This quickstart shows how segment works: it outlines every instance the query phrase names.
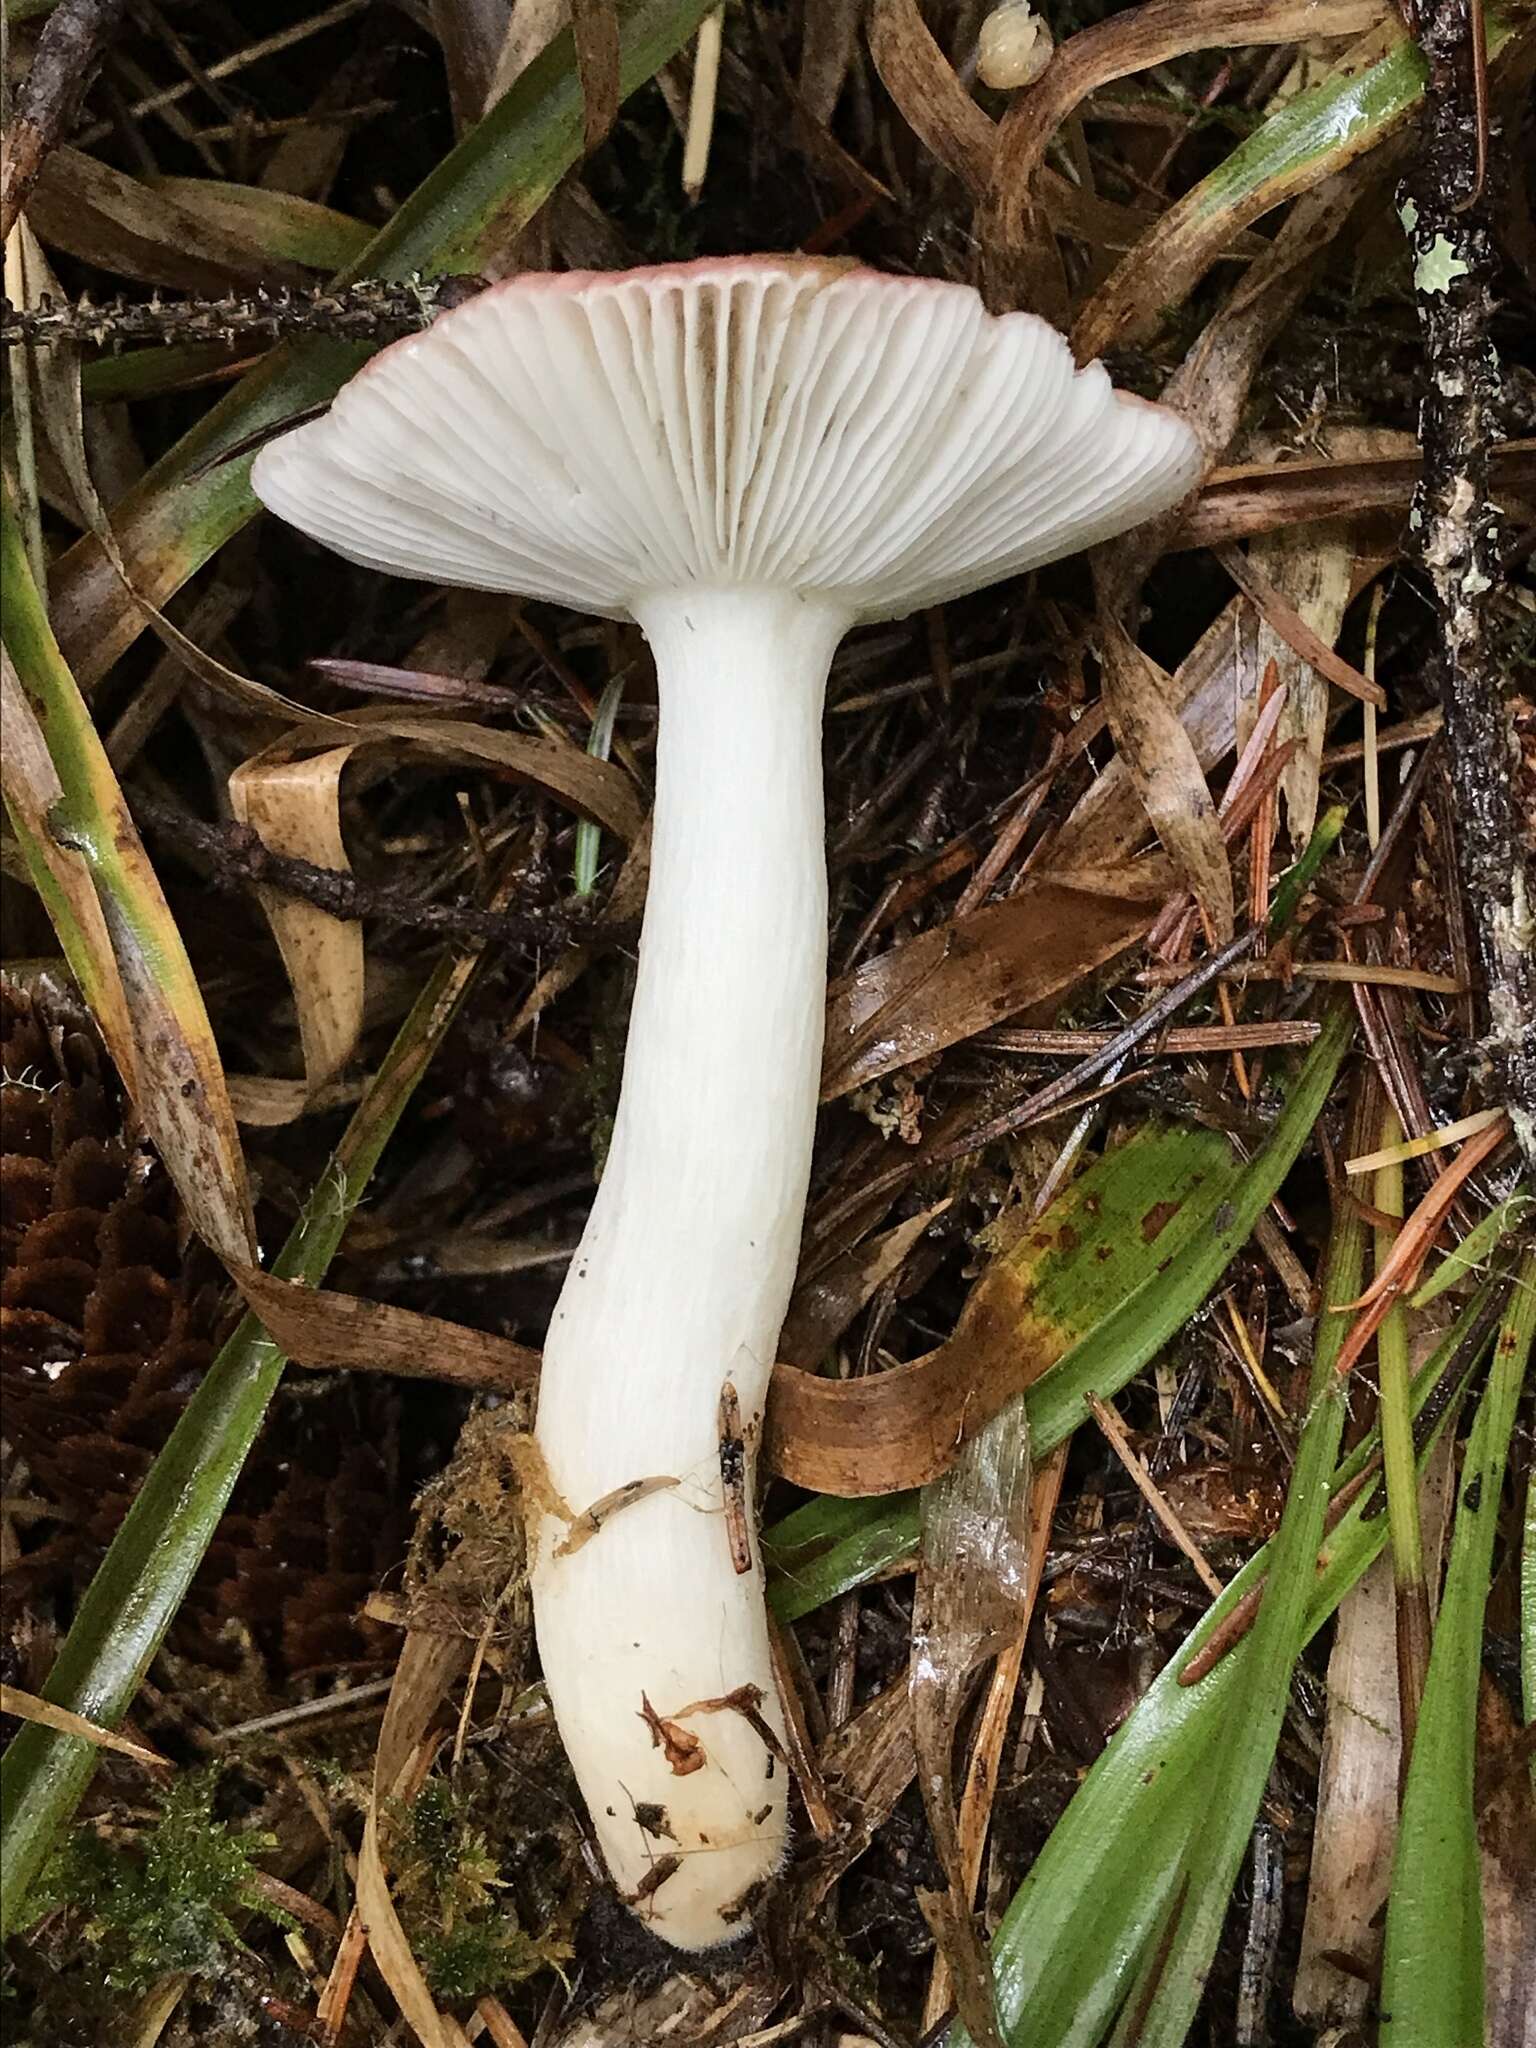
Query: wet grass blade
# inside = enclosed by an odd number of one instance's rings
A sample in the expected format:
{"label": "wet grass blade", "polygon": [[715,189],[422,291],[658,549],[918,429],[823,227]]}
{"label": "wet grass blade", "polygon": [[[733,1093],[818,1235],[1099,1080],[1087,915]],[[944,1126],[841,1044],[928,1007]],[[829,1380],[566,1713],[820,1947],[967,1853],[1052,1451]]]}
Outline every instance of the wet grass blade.
{"label": "wet grass blade", "polygon": [[[42,1694],[48,1702],[112,1729],[123,1719],[200,1563],[284,1370],[285,1358],[255,1317],[247,1314],[218,1354],[159,1454],[83,1600]],[[318,1285],[409,1097],[448,1028],[475,966],[473,960],[455,956],[438,967],[411,1011],[272,1270],[281,1278]],[[90,1781],[100,1754],[91,1742],[29,1724],[13,1739],[0,1766],[0,1929],[6,1936],[25,1924],[25,1899],[60,1829],[67,1823]]]}
{"label": "wet grass blade", "polygon": [[[1276,1562],[1273,1542],[1251,1559],[1157,1679],[1090,1772],[1008,1909],[993,1943],[994,1975],[1007,2038],[1019,2048],[1097,2048],[1123,2002],[1134,1973],[1169,1917],[1169,1904],[1219,1816],[1215,1780],[1223,1747],[1247,1719],[1256,1669],[1252,1634],[1240,1642],[1194,1685],[1180,1684],[1181,1673]],[[1305,1596],[1287,1647],[1292,1662],[1379,1553],[1388,1531],[1365,1486],[1328,1536],[1324,1566],[1306,1560]],[[1414,1406],[1419,1412],[1499,1287],[1492,1279],[1477,1293],[1415,1381]],[[1373,1431],[1331,1476],[1324,1498],[1336,1498],[1380,1449]],[[1448,1418],[1444,1412],[1420,1449],[1421,1467]],[[964,2035],[956,2035],[949,2048],[965,2048]]]}
{"label": "wet grass blade", "polygon": [[[1148,335],[1177,307],[1239,231],[1287,200],[1313,188],[1389,138],[1415,112],[1424,92],[1425,64],[1416,45],[1405,37],[1364,69],[1339,69],[1315,88],[1295,94],[1205,178],[1167,209],[1117,266],[1081,313],[1072,332],[1080,361]],[[1487,55],[1494,60],[1514,32],[1509,21],[1490,10],[1486,25]],[[1383,29],[1370,32],[1372,42],[1390,33]]]}
{"label": "wet grass blade", "polygon": [[1387,1914],[1382,1989],[1381,2041],[1395,2048],[1458,2048],[1484,2039],[1484,1947],[1475,1787],[1478,1697],[1484,1619],[1507,1457],[1536,1327],[1536,1254],[1523,1262],[1495,1348],[1492,1369],[1471,1432],[1461,1473],[1449,1563],[1405,1789]]}
{"label": "wet grass blade", "polygon": [[[495,107],[443,160],[339,279],[479,273],[508,245],[582,153],[584,109],[569,29],[550,44]],[[112,514],[112,524],[131,578],[144,599],[161,607],[258,509],[249,487],[252,439],[327,401],[370,353],[366,346],[317,338],[274,349],[153,468]],[[56,626],[81,682],[89,687],[133,641],[143,624],[97,541],[87,537],[66,556],[57,579]],[[628,96],[683,47],[713,0],[628,0],[619,9],[621,43],[620,90]]]}
{"label": "wet grass blade", "polygon": [[[1274,1540],[1266,1593],[1246,1647],[1243,1713],[1230,1718],[1214,1753],[1204,1758],[1201,1824],[1189,1833],[1177,1880],[1178,1901],[1168,1935],[1146,1965],[1128,2003],[1140,2014],[1137,2038],[1147,2048],[1178,2048],[1185,2041],[1215,1952],[1233,1886],[1255,1821],[1289,1699],[1291,1676],[1324,1533],[1329,1479],[1335,1468],[1347,1410],[1348,1382],[1335,1368],[1353,1317],[1347,1310],[1326,1311],[1318,1318],[1308,1405],[1279,1532]],[[1363,1280],[1366,1227],[1358,1206],[1346,1198],[1337,1205],[1322,1289],[1324,1304],[1352,1302]],[[1368,1089],[1354,1131],[1362,1147],[1380,1127],[1373,1090]]]}
{"label": "wet grass blade", "polygon": [[[1351,1017],[1335,1007],[1298,1072],[1266,1146],[1250,1163],[1241,1161],[1223,1144],[1195,1143],[1204,1133],[1149,1133],[1166,1145],[1171,1135],[1190,1142],[1182,1159],[1164,1158],[1161,1198],[1177,1211],[1166,1232],[1122,1234],[1108,1261],[1065,1256],[1054,1287],[1057,1319],[1077,1318],[1080,1339],[1027,1393],[1030,1442],[1041,1460],[1088,1416],[1087,1395],[1111,1398],[1199,1308],[1244,1243],[1301,1150],[1330,1090],[1352,1028]],[[797,1618],[912,1552],[918,1535],[916,1496],[902,1495],[866,1502],[815,1499],[765,1532],[764,1547],[772,1574],[771,1600],[781,1619]],[[1117,1178],[1136,1166],[1133,1141],[1086,1172],[1061,1198],[1061,1222],[1068,1223],[1073,1204],[1101,1200]]]}

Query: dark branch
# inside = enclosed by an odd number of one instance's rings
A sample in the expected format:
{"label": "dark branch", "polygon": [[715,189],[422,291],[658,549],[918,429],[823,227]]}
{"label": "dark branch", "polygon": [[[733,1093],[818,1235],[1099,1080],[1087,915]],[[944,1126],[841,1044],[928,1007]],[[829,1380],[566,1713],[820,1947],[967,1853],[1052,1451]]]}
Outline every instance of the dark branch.
{"label": "dark branch", "polygon": [[1412,521],[1440,616],[1439,676],[1465,886],[1474,912],[1487,990],[1488,1028],[1484,1044],[1494,1086],[1508,1105],[1526,1164],[1536,1170],[1536,776],[1524,750],[1536,732],[1536,704],[1501,672],[1494,605],[1501,581],[1497,516],[1490,495],[1490,445],[1498,437],[1502,371],[1490,331],[1499,261],[1489,223],[1502,166],[1487,146],[1484,53],[1474,25],[1479,0],[1418,0],[1412,22],[1429,68],[1419,162],[1406,190],[1401,214],[1415,260],[1414,283],[1426,359],[1420,420],[1423,473]]}
{"label": "dark branch", "polygon": [[29,71],[17,94],[13,116],[6,133],[3,169],[0,173],[0,243],[7,238],[51,150],[68,136],[106,48],[118,28],[127,0],[60,0],[42,29]]}

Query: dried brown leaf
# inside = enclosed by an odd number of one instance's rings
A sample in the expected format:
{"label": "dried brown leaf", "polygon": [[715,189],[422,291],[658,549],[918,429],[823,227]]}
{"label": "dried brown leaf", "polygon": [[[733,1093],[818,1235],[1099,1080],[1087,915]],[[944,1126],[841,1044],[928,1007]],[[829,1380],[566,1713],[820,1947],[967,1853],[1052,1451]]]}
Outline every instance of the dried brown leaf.
{"label": "dried brown leaf", "polygon": [[[298,898],[262,887],[257,894],[276,939],[295,998],[307,1088],[312,1093],[334,1077],[352,1057],[363,1024],[364,964],[363,927],[355,920],[344,920]],[[340,777],[354,749],[344,746],[300,758],[258,756],[240,766],[229,778],[229,797],[234,818],[253,829],[270,850],[324,868],[351,873],[340,827]]]}
{"label": "dried brown leaf", "polygon": [[[1156,225],[1116,267],[1080,313],[1071,333],[1080,362],[1156,332],[1168,308],[1180,305],[1214,262],[1231,248],[1232,238],[1266,213],[1344,171],[1352,163],[1378,148],[1407,117],[1407,107],[1396,120],[1345,123],[1326,148],[1298,154],[1286,168],[1215,205],[1208,187],[1199,184],[1166,211]],[[1369,32],[1341,59],[1340,70],[1358,70],[1386,56],[1403,35],[1402,21],[1386,8],[1377,8],[1374,27],[1360,18],[1362,10],[1340,7],[1332,11],[1348,27],[1367,26]],[[1304,5],[1265,9],[1280,24],[1320,10]],[[1222,10],[1208,5],[1199,14],[1215,16]],[[1292,41],[1292,34],[1280,34],[1272,40]],[[1271,37],[1252,35],[1249,40],[1270,41]]]}
{"label": "dried brown leaf", "polygon": [[869,49],[884,86],[910,127],[929,151],[976,194],[985,191],[991,173],[996,145],[996,125],[961,84],[924,21],[915,0],[874,0],[868,28]]}
{"label": "dried brown leaf", "polygon": [[951,1466],[957,1450],[1064,1354],[1075,1336],[1033,1309],[1028,1289],[1004,1261],[991,1266],[975,1284],[951,1339],[926,1357],[863,1378],[835,1381],[780,1363],[774,1368],[765,1424],[764,1457],[774,1471],[811,1491],[856,1498],[899,1491],[934,1480]]}
{"label": "dried brown leaf", "polygon": [[1216,944],[1225,944],[1236,926],[1229,858],[1197,752],[1169,697],[1166,673],[1139,649],[1117,622],[1109,621],[1103,629],[1101,653],[1105,702],[1118,753],[1125,761],[1154,828],[1202,908]]}
{"label": "dried brown leaf", "polygon": [[798,1285],[779,1339],[779,1352],[782,1359],[811,1370],[885,1281],[896,1274],[930,1225],[949,1207],[948,1199],[912,1217],[851,1250]]}
{"label": "dried brown leaf", "polygon": [[239,236],[172,197],[72,147],[52,152],[28,201],[28,215],[39,237],[46,243],[113,274],[192,293],[215,293],[256,284],[301,286],[309,275],[301,265],[272,258],[250,238]]}
{"label": "dried brown leaf", "polygon": [[293,1362],[308,1367],[359,1370],[444,1381],[477,1390],[505,1392],[535,1382],[540,1354],[505,1338],[392,1305],[285,1280],[240,1263],[229,1268],[248,1303]]}
{"label": "dried brown leaf", "polygon": [[584,102],[584,145],[588,155],[598,148],[613,127],[620,101],[620,36],[618,19],[613,0],[570,0],[577,69]]}
{"label": "dried brown leaf", "polygon": [[408,742],[412,751],[458,763],[471,762],[500,769],[517,779],[546,789],[629,844],[638,837],[645,817],[631,779],[619,767],[593,757],[566,740],[528,737],[466,722],[389,719],[371,722],[356,744],[392,739]]}
{"label": "dried brown leaf", "polygon": [[406,1637],[387,1706],[375,1761],[372,1790],[357,1867],[357,1902],[368,1928],[369,1948],[405,2019],[424,2048],[454,2048],[453,2037],[439,2012],[393,1904],[381,1846],[381,1817],[408,1789],[427,1731],[447,1690],[467,1664],[472,1647],[465,1637],[412,1630]]}
{"label": "dried brown leaf", "polygon": [[825,1101],[967,1038],[1027,1008],[1061,995],[1132,944],[1151,921],[1152,911],[1129,872],[1117,894],[1097,893],[1052,880],[1028,876],[1012,896],[959,921],[936,927],[868,961],[833,985],[829,993],[822,1095]]}
{"label": "dried brown leaf", "polygon": [[[1068,38],[1036,84],[1017,93],[999,126],[998,146],[977,227],[997,303],[1031,303],[1018,291],[1031,277],[1049,273],[1055,255],[1049,209],[1043,204],[1037,174],[1057,130],[1089,94],[1109,84],[1198,50],[1249,44],[1280,44],[1322,35],[1346,35],[1377,24],[1387,11],[1386,0],[1207,0],[1193,8],[1184,0],[1146,0],[1146,4],[1114,15]],[[1171,296],[1164,274],[1143,281],[1143,295],[1154,307],[1166,304]],[[1080,361],[1101,353],[1102,341],[1083,342]]]}

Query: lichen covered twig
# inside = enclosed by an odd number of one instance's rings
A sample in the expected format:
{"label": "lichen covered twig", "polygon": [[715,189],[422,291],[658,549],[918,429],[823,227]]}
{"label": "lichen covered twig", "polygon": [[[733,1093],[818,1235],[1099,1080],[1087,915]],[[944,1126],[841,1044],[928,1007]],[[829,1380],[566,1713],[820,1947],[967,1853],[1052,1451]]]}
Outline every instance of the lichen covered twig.
{"label": "lichen covered twig", "polygon": [[1489,449],[1497,434],[1502,370],[1490,328],[1499,263],[1489,219],[1499,163],[1487,161],[1486,110],[1476,0],[1420,0],[1412,24],[1430,68],[1419,157],[1401,212],[1414,254],[1414,285],[1426,360],[1419,422],[1424,471],[1412,521],[1440,615],[1440,688],[1459,812],[1463,876],[1477,922],[1489,1006],[1486,1050],[1528,1166],[1536,1170],[1536,783],[1529,751],[1536,731],[1536,704],[1502,672],[1494,640],[1494,604],[1501,578],[1497,512],[1489,490]]}

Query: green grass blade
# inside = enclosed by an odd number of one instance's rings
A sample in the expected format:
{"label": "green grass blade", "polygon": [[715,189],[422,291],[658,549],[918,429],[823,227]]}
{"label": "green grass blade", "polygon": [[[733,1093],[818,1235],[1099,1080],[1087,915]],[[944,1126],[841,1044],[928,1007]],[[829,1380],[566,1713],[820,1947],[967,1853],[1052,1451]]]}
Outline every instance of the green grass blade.
{"label": "green grass blade", "polygon": [[1403,1801],[1387,1916],[1382,1987],[1381,2042],[1395,2048],[1458,2048],[1484,2040],[1484,1944],[1474,1778],[1483,1627],[1506,1461],[1536,1327],[1536,1254],[1524,1260],[1495,1349],[1492,1370],[1474,1422],[1461,1472],[1449,1563]]}
{"label": "green grass blade", "polygon": [[1273,941],[1282,937],[1290,926],[1309,888],[1341,834],[1348,815],[1348,806],[1334,805],[1325,810],[1317,820],[1307,845],[1292,866],[1281,875],[1276,885],[1267,926],[1268,937]]}
{"label": "green grass blade", "polygon": [[[594,758],[605,761],[610,758],[616,718],[625,687],[626,677],[622,671],[606,684],[600,696],[587,743],[587,753]],[[574,894],[588,897],[595,889],[600,861],[601,829],[593,820],[583,818],[577,822],[574,861]]]}
{"label": "green grass blade", "polygon": [[[1271,1543],[1250,1560],[1145,1695],[1088,1775],[1007,1910],[992,1948],[998,2002],[1007,2038],[1019,2048],[1095,2048],[1122,2002],[1152,1932],[1162,1919],[1190,1845],[1202,1838],[1215,1810],[1211,1776],[1230,1729],[1247,1715],[1253,1651],[1251,1634],[1194,1686],[1178,1682],[1192,1656],[1270,1568],[1275,1550]],[[1310,1573],[1306,1602],[1290,1647],[1294,1660],[1386,1543],[1386,1517],[1373,1511],[1367,1486],[1328,1536],[1326,1569]],[[1414,1408],[1420,1408],[1487,1307],[1498,1283],[1490,1280],[1466,1308],[1414,1382]],[[1330,1496],[1359,1475],[1379,1446],[1373,1431],[1331,1477]],[[1427,1457],[1439,1431],[1433,1431],[1420,1452]],[[965,2036],[957,2032],[950,2048],[965,2048]]]}
{"label": "green grass blade", "polygon": [[[504,250],[582,153],[583,108],[571,32],[566,29],[525,71],[502,100],[436,167],[341,278],[477,273]],[[154,467],[113,512],[112,525],[131,578],[142,596],[161,607],[258,509],[249,487],[250,453],[225,461],[228,452],[300,413],[326,403],[368,355],[368,348],[319,338],[275,348]],[[57,580],[56,625],[82,684],[98,679],[142,630],[142,616],[127,599],[98,542],[87,536],[66,557]],[[682,48],[713,0],[620,0],[621,94],[628,96]]]}
{"label": "green grass blade", "polygon": [[[1204,1776],[1203,1824],[1191,1834],[1181,1872],[1182,1894],[1169,1939],[1146,1969],[1148,2001],[1138,2035],[1145,2048],[1179,2048],[1187,2036],[1220,1935],[1232,1889],[1270,1772],[1289,1697],[1291,1676],[1324,1532],[1329,1479],[1335,1468],[1347,1410],[1348,1382],[1335,1367],[1353,1316],[1348,1309],[1326,1310],[1318,1318],[1308,1407],[1279,1532],[1274,1542],[1266,1593],[1247,1646],[1242,1714],[1232,1716],[1219,1751]],[[1356,1203],[1343,1198],[1336,1210],[1322,1290],[1324,1304],[1350,1303],[1358,1294],[1363,1280],[1366,1227]],[[1373,1109],[1355,1121],[1359,1150],[1374,1137],[1380,1121]]]}
{"label": "green grass blade", "polygon": [[[1147,336],[1177,309],[1239,231],[1281,204],[1319,185],[1386,141],[1412,116],[1422,100],[1427,67],[1415,43],[1405,36],[1375,62],[1353,70],[1341,66],[1319,84],[1288,99],[1200,182],[1181,196],[1129,250],[1080,314],[1073,337],[1081,358]],[[1495,59],[1514,33],[1509,21],[1489,8],[1486,23],[1487,56]]]}
{"label": "green grass blade", "polygon": [[[218,1354],[158,1456],[84,1598],[42,1696],[107,1728],[117,1725],[128,1709],[206,1550],[281,1376],[285,1359],[254,1317],[247,1314]],[[437,969],[410,1013],[272,1270],[284,1278],[316,1284],[322,1279],[390,1134],[449,1025],[472,970],[472,962],[454,957]],[[94,1744],[29,1724],[13,1739],[0,1766],[0,1930],[6,1936],[24,1923],[25,1900],[52,1843],[87,1788],[100,1755]]]}
{"label": "green grass blade", "polygon": [[[1091,1239],[1086,1235],[1060,1258],[1041,1299],[1058,1324],[1080,1333],[1066,1354],[1027,1391],[1028,1419],[1034,1455],[1042,1459],[1086,1418],[1088,1393],[1110,1399],[1197,1310],[1243,1245],[1299,1153],[1330,1090],[1352,1028],[1351,1015],[1341,1006],[1334,1008],[1299,1071],[1267,1143],[1251,1162],[1240,1162],[1224,1144],[1196,1144],[1205,1133],[1149,1134],[1163,1142],[1180,1135],[1188,1151],[1159,1156],[1161,1197],[1178,1208],[1164,1231],[1147,1236],[1134,1226]],[[811,1502],[764,1533],[764,1548],[773,1575],[770,1595],[776,1613],[788,1621],[856,1586],[915,1548],[917,1521],[915,1495],[864,1502]],[[1128,1189],[1144,1207],[1144,1184],[1126,1174],[1128,1145],[1089,1169],[1051,1208],[1053,1228],[1070,1223],[1075,1211],[1112,1198],[1123,1204]],[[1109,1260],[1098,1257],[1101,1243],[1109,1246]]]}
{"label": "green grass blade", "polygon": [[[29,563],[18,513],[7,482],[0,494],[0,633],[13,670],[5,680],[17,726],[3,771],[12,810],[28,828],[29,866],[55,883],[43,901],[57,909],[71,854],[83,863],[101,918],[88,918],[83,885],[57,928],[67,955],[93,954],[81,988],[101,1001],[95,1013],[119,1071],[200,1235],[225,1258],[251,1259],[255,1242],[243,1153],[220,1057],[196,977],[97,731],[55,639]],[[38,817],[39,775],[51,772],[53,799]],[[17,783],[17,771],[31,777],[30,787]]]}
{"label": "green grass blade", "polygon": [[1527,1188],[1515,1190],[1486,1214],[1466,1235],[1441,1258],[1428,1278],[1409,1299],[1408,1306],[1415,1310],[1422,1309],[1452,1285],[1476,1277],[1503,1237],[1521,1228],[1536,1207],[1536,1196]]}

